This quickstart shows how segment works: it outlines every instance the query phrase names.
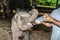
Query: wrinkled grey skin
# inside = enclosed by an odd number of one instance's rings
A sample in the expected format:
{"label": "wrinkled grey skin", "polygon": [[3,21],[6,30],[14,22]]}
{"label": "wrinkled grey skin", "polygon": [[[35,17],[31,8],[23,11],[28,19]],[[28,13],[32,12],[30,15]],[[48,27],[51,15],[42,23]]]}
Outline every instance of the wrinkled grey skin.
{"label": "wrinkled grey skin", "polygon": [[[28,23],[35,22],[33,21],[37,18],[38,14],[38,11],[35,9],[31,10],[28,14],[26,11],[21,11],[16,13],[14,17],[12,19],[12,27],[11,25],[12,33],[12,39],[14,40],[29,40],[29,33],[28,29],[29,29],[33,26],[27,26],[29,27],[25,26],[27,27],[23,26],[26,25]],[[19,38],[20,38],[21,39],[19,39]]]}

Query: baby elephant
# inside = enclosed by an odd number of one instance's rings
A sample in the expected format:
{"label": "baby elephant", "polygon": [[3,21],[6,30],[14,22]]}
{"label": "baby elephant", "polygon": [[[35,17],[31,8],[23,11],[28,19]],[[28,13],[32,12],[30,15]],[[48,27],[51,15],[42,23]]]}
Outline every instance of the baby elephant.
{"label": "baby elephant", "polygon": [[33,28],[32,22],[34,22],[38,15],[38,10],[36,9],[32,9],[29,13],[25,11],[20,11],[15,14],[15,15],[12,19],[12,27],[11,25],[12,33],[12,39],[15,40],[29,40],[29,30],[32,26]]}

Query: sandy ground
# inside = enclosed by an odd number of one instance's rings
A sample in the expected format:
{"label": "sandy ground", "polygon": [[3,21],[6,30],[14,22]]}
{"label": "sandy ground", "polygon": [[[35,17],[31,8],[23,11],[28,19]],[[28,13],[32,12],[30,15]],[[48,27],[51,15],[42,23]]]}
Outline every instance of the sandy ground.
{"label": "sandy ground", "polygon": [[[8,20],[2,19],[4,20],[0,20],[0,40],[12,40],[11,33],[11,24],[9,20]],[[40,28],[36,28],[40,30],[31,30],[30,35],[30,40],[50,40],[50,38],[51,32],[46,31],[51,29],[44,28],[44,26],[42,30],[41,28],[39,29]],[[46,30],[45,31],[45,29],[46,29]]]}

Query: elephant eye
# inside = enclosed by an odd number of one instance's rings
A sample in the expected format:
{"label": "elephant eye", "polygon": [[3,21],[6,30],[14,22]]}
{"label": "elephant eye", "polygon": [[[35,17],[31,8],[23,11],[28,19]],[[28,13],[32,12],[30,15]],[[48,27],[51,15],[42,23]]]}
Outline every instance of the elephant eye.
{"label": "elephant eye", "polygon": [[23,20],[24,18],[25,17],[21,16],[20,19]]}

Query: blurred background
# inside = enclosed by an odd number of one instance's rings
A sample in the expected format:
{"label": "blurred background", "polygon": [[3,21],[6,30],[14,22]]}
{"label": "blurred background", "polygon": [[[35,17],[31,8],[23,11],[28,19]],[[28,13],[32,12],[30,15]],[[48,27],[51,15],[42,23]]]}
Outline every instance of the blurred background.
{"label": "blurred background", "polygon": [[[33,7],[37,9],[38,9],[39,13],[39,16],[38,17],[42,16],[44,13],[51,13],[54,9],[58,8],[59,3],[60,5],[60,0],[0,0],[0,40],[12,40],[11,33],[12,35],[11,30],[11,20],[12,18],[15,14],[17,10],[18,9],[22,9],[27,11],[31,11],[29,10],[33,9]],[[30,32],[30,40],[50,40],[51,32],[52,28],[43,27],[45,26],[41,24],[42,25],[36,25],[35,28],[34,26]]]}

